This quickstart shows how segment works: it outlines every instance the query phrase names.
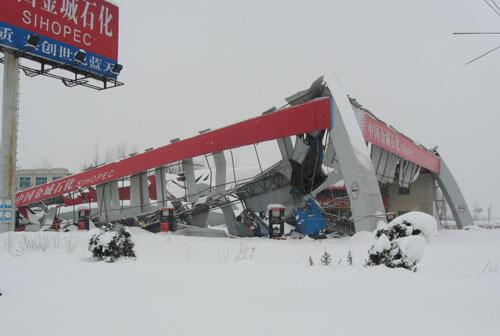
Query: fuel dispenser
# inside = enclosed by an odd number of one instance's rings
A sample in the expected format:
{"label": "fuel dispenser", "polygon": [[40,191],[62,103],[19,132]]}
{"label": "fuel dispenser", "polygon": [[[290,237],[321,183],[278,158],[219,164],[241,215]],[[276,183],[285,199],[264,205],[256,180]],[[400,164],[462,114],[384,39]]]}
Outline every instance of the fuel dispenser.
{"label": "fuel dispenser", "polygon": [[271,239],[281,239],[284,235],[285,212],[285,207],[279,206],[272,206],[268,208],[269,214],[269,235]]}
{"label": "fuel dispenser", "polygon": [[61,228],[61,221],[56,215],[53,220],[52,226],[51,228],[55,231],[59,231]]}
{"label": "fuel dispenser", "polygon": [[177,228],[177,226],[175,222],[174,213],[175,209],[173,208],[162,208],[160,212],[160,232],[175,232]]}
{"label": "fuel dispenser", "polygon": [[20,224],[20,211],[18,210],[16,210],[15,225],[15,232],[24,232],[26,230],[26,226]]}
{"label": "fuel dispenser", "polygon": [[78,229],[81,230],[89,230],[90,224],[90,209],[79,209],[78,212]]}

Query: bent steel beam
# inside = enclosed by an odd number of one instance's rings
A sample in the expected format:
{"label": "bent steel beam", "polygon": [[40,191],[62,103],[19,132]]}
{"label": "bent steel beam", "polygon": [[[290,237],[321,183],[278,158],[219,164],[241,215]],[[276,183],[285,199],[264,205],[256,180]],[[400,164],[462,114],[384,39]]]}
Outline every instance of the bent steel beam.
{"label": "bent steel beam", "polygon": [[299,105],[287,108],[215,130],[124,159],[120,161],[111,163],[46,184],[21,191],[16,194],[16,206],[22,206],[53,198],[67,193],[130,176],[165,165],[186,159],[267,141],[330,128],[330,98],[324,97]]}
{"label": "bent steel beam", "polygon": [[332,99],[332,116],[333,126],[330,135],[344,180],[350,201],[353,220],[356,232],[363,231],[373,231],[376,227],[379,221],[386,222],[385,211],[379,187],[367,147],[353,109],[346,95],[341,88],[332,81],[328,85],[333,94]]}
{"label": "bent steel beam", "polygon": [[229,234],[233,236],[246,237],[248,237],[248,229],[247,229],[240,224],[236,219],[234,212],[231,205],[226,205],[228,206],[221,207],[221,208],[227,228]]}
{"label": "bent steel beam", "polygon": [[292,139],[290,137],[286,137],[286,138],[277,139],[277,141],[281,155],[284,160],[288,160],[292,157],[293,149]]}
{"label": "bent steel beam", "polygon": [[440,187],[451,210],[457,226],[460,229],[467,226],[473,225],[473,219],[463,195],[458,184],[452,174],[450,170],[442,158],[440,158],[441,168],[439,174],[435,174],[439,187]]}

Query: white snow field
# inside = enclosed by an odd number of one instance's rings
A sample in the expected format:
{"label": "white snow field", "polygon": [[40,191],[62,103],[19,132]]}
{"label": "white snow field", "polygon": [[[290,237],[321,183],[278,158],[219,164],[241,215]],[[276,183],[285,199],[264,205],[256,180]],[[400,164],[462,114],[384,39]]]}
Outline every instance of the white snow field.
{"label": "white snow field", "polygon": [[[314,241],[310,239],[279,241],[264,239],[202,238],[152,234],[136,229],[132,232],[138,256],[136,260],[119,260],[113,264],[94,261],[86,250],[88,233],[48,233],[0,234],[0,336],[178,335],[409,335],[500,335],[500,230],[474,229],[461,231],[441,231],[425,246],[425,254],[417,272],[383,267],[363,268],[365,256],[373,241],[371,233],[361,233],[349,238]],[[325,249],[333,255],[333,262],[327,266],[320,264],[320,258]],[[354,255],[354,266],[347,266],[346,257],[350,249]],[[309,255],[315,264],[309,265]]]}

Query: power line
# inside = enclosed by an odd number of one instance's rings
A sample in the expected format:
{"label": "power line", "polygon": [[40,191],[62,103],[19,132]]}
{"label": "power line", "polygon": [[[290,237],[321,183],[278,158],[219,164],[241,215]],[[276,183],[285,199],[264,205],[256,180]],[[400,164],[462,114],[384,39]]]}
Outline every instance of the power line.
{"label": "power line", "polygon": [[496,4],[495,0],[483,0],[496,14],[500,16],[500,7]]}
{"label": "power line", "polygon": [[499,49],[500,49],[500,46],[499,46],[495,48],[494,48],[483,54],[466,63],[465,65],[468,65],[476,61],[493,52]]}
{"label": "power line", "polygon": [[500,32],[454,32],[453,35],[495,35],[500,34]]}
{"label": "power line", "polygon": [[491,0],[493,5],[494,5],[497,10],[497,14],[498,13],[500,12],[500,7],[497,5],[496,0]]}
{"label": "power line", "polygon": [[[454,32],[453,35],[500,35],[500,32]],[[496,14],[500,16],[500,7],[496,2],[496,0],[483,0]],[[499,49],[500,49],[500,46],[497,47],[492,49],[471,60],[464,65],[468,65],[478,60]]]}

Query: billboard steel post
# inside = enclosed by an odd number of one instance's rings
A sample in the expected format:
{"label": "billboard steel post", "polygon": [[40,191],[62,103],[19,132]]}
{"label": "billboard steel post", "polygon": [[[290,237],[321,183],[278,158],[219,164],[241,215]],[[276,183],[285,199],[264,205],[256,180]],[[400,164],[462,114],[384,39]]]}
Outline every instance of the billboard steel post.
{"label": "billboard steel post", "polygon": [[[13,52],[5,50],[4,55],[3,97],[2,114],[2,127],[0,157],[0,200],[4,200],[4,211],[12,211],[10,218],[2,215],[0,219],[0,232],[14,231],[15,221],[15,182],[17,143],[18,110],[19,80],[19,60]],[[9,202],[11,209],[7,206]]]}

